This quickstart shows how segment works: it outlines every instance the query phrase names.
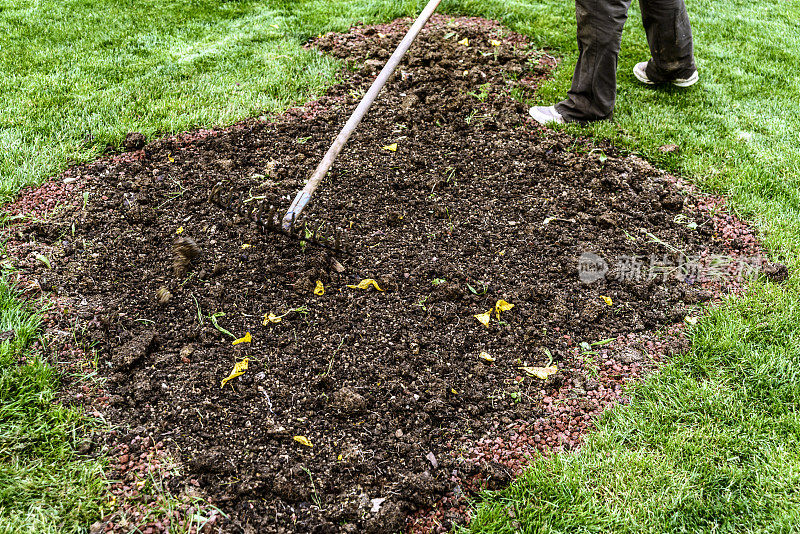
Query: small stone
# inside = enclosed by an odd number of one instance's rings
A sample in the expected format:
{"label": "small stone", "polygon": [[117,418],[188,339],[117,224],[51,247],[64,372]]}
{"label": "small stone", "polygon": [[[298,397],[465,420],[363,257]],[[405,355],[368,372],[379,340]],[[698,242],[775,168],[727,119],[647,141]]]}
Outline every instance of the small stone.
{"label": "small stone", "polygon": [[193,345],[189,344],[182,347],[180,351],[180,356],[182,360],[188,360],[190,356],[194,353],[195,349]]}
{"label": "small stone", "polygon": [[430,462],[433,468],[433,469],[437,469],[439,464],[435,456],[432,452],[428,452],[426,455],[426,459]]}
{"label": "small stone", "polygon": [[119,463],[122,464],[127,464],[129,461],[130,460],[129,455],[125,454],[123,454],[123,455],[119,457]]}
{"label": "small stone", "polygon": [[403,437],[404,433],[403,433],[402,429],[398,429],[395,433],[395,437],[399,439]]}
{"label": "small stone", "polygon": [[331,258],[331,265],[334,270],[338,273],[341,273],[345,271],[345,267],[338,261],[334,258]]}
{"label": "small stone", "polygon": [[372,513],[376,513],[380,510],[381,506],[386,499],[387,498],[375,498],[371,499],[371,506],[372,504],[370,511]]}

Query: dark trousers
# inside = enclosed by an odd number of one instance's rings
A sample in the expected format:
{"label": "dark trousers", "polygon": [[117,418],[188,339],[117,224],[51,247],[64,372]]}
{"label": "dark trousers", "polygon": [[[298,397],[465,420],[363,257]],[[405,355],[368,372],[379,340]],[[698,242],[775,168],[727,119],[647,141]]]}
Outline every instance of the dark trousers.
{"label": "dark trousers", "polygon": [[[555,105],[556,109],[568,122],[585,122],[612,118],[616,95],[616,73],[622,32],[631,0],[576,0],[577,34],[579,57],[567,99]],[[694,61],[691,29],[684,0],[639,0],[643,22],[651,54],[646,71],[648,78],[656,83],[689,77],[696,69]]]}

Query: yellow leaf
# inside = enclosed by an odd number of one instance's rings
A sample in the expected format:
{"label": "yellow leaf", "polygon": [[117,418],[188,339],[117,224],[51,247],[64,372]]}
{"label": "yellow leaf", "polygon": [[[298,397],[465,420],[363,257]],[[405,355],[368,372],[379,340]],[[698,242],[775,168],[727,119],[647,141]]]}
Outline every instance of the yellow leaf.
{"label": "yellow leaf", "polygon": [[253,245],[246,243],[245,243],[241,245],[241,249],[246,249],[251,247]]}
{"label": "yellow leaf", "polygon": [[469,70],[464,70],[463,75],[466,76],[469,74]]}
{"label": "yellow leaf", "polygon": [[116,502],[116,496],[112,495],[106,504],[108,507],[112,507],[115,506]]}
{"label": "yellow leaf", "polygon": [[168,156],[168,160],[171,162],[174,162],[175,161],[173,157],[172,156]]}
{"label": "yellow leaf", "polygon": [[558,370],[557,366],[551,366],[547,367],[521,367],[521,369],[530,375],[545,381],[549,376],[550,376],[556,373]]}
{"label": "yellow leaf", "polygon": [[459,41],[458,40],[458,44],[464,45],[465,46],[469,46],[469,42],[468,38],[464,38],[463,40]]}
{"label": "yellow leaf", "polygon": [[457,395],[458,393],[458,391],[453,388],[450,389],[452,390],[450,390],[452,394]]}
{"label": "yellow leaf", "polygon": [[184,229],[182,226],[178,228],[177,227],[176,234],[180,234],[183,233]]}
{"label": "yellow leaf", "polygon": [[232,342],[232,345],[236,345],[242,343],[250,343],[252,340],[251,333],[247,332],[244,337],[238,339]]}
{"label": "yellow leaf", "polygon": [[339,454],[337,458],[338,461],[342,461],[343,459],[343,455],[341,454]]}
{"label": "yellow leaf", "polygon": [[479,359],[480,358],[489,362],[492,362],[496,361],[495,358],[490,355],[486,352],[482,351],[479,355]]}
{"label": "yellow leaf", "polygon": [[398,145],[397,143],[393,143],[389,145],[387,145],[382,147],[382,149],[387,150],[392,152],[396,152],[397,151]]}
{"label": "yellow leaf", "polygon": [[385,38],[386,36],[386,35],[382,33],[379,33],[377,34],[379,38]]}
{"label": "yellow leaf", "polygon": [[613,301],[611,297],[601,295],[600,297],[608,306],[612,306],[613,305]]}
{"label": "yellow leaf", "polygon": [[490,41],[490,45],[494,47],[498,47],[502,45],[501,41],[493,39],[491,40]]}
{"label": "yellow leaf", "polygon": [[496,302],[495,309],[496,316],[499,321],[500,319],[500,311],[506,311],[511,310],[514,306],[514,304],[509,303],[501,299]]}
{"label": "yellow leaf", "polygon": [[474,315],[475,318],[485,326],[488,328],[490,320],[491,314],[491,310],[488,311],[482,314],[478,314]]}
{"label": "yellow leaf", "polygon": [[278,323],[282,321],[282,317],[278,316],[271,312],[265,314],[262,323],[263,326],[267,326],[267,324],[272,323]]}
{"label": "yellow leaf", "polygon": [[246,358],[241,361],[236,363],[234,367],[229,376],[222,380],[221,388],[224,388],[224,385],[229,381],[235,378],[244,374],[248,367],[249,361],[250,359]]}
{"label": "yellow leaf", "polygon": [[375,289],[379,291],[383,291],[378,285],[374,279],[363,279],[359,284],[355,285],[348,285],[347,287],[355,289],[368,289],[371,285],[375,287]]}
{"label": "yellow leaf", "polygon": [[320,296],[324,295],[325,290],[324,286],[322,282],[318,280],[316,283],[316,286],[314,290],[314,294]]}
{"label": "yellow leaf", "polygon": [[694,325],[698,323],[699,318],[694,316],[687,316],[686,315],[685,320],[688,324]]}
{"label": "yellow leaf", "polygon": [[313,447],[313,445],[309,439],[304,436],[294,436],[294,440],[303,445],[309,447]]}

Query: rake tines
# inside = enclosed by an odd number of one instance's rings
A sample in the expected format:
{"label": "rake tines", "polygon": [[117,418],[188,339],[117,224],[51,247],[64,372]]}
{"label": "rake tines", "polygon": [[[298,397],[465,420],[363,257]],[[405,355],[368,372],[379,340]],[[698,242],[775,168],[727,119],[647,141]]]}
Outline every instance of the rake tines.
{"label": "rake tines", "polygon": [[343,239],[342,229],[337,227],[332,237],[328,232],[328,227],[324,221],[315,226],[306,219],[293,217],[288,230],[283,228],[278,208],[264,200],[243,199],[241,195],[236,192],[223,192],[223,182],[218,182],[209,190],[208,201],[226,211],[232,212],[255,224],[261,233],[266,234],[271,232],[286,235],[305,243],[312,243],[338,252],[347,250],[346,244]]}

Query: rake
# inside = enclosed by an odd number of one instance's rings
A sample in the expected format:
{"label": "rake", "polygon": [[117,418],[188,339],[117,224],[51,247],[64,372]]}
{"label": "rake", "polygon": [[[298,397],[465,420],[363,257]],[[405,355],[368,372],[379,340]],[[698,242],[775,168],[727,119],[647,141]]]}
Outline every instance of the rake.
{"label": "rake", "polygon": [[302,189],[297,194],[283,217],[279,217],[278,209],[274,206],[239,198],[236,194],[222,195],[222,182],[218,183],[213,187],[209,196],[209,200],[226,209],[231,210],[255,222],[263,232],[277,232],[338,250],[342,248],[343,230],[337,227],[331,235],[324,222],[315,228],[300,219],[303,211],[353,132],[360,123],[426,23],[442,0],[430,0],[389,59],[315,170]]}

